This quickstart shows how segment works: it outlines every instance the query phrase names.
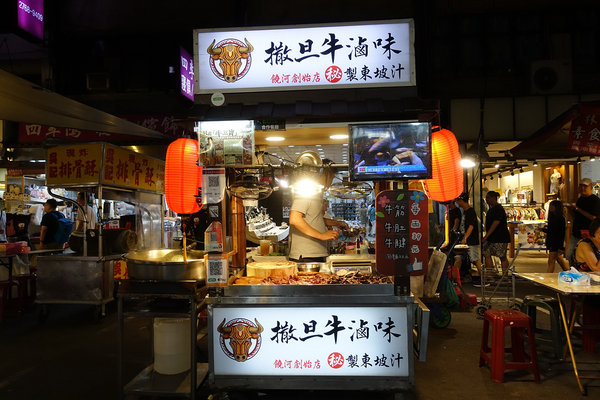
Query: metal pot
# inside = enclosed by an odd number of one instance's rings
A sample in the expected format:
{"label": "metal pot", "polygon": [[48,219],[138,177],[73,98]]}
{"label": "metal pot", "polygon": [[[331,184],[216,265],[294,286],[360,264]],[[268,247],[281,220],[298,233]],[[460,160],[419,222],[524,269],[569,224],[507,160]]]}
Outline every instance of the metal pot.
{"label": "metal pot", "polygon": [[206,273],[203,256],[205,252],[199,251],[188,251],[188,260],[187,264],[183,262],[183,249],[157,249],[155,250],[146,250],[129,252],[124,257],[126,261],[129,276],[131,279],[150,280],[176,281],[181,280],[191,280],[204,281],[206,278]]}
{"label": "metal pot", "polygon": [[320,271],[322,267],[327,265],[327,263],[319,262],[308,262],[306,263],[300,262],[297,263],[298,271],[305,272],[320,272]]}

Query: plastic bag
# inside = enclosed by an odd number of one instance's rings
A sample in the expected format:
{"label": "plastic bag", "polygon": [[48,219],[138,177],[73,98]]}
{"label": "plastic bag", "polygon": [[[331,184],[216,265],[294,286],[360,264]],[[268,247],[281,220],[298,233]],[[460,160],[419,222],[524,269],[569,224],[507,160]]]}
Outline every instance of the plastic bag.
{"label": "plastic bag", "polygon": [[570,271],[563,271],[559,273],[558,281],[560,285],[564,283],[575,285],[590,285],[590,278],[589,274],[579,272],[576,268],[571,267]]}

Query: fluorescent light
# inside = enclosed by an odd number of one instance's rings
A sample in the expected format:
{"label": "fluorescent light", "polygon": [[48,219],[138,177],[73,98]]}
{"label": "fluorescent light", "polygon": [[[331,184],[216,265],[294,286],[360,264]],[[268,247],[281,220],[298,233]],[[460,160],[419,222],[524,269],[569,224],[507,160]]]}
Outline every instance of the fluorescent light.
{"label": "fluorescent light", "polygon": [[499,163],[496,163],[494,166],[494,168],[498,169],[500,167]]}
{"label": "fluorescent light", "polygon": [[345,146],[348,146],[348,143],[344,143],[341,145]]}
{"label": "fluorescent light", "polygon": [[266,138],[267,141],[282,141],[286,139],[283,137],[275,136],[271,136]]}
{"label": "fluorescent light", "polygon": [[322,145],[318,144],[314,145],[317,147],[322,147]]}
{"label": "fluorescent light", "polygon": [[289,148],[293,148],[296,146],[292,145],[288,145]]}
{"label": "fluorescent light", "polygon": [[345,139],[349,138],[347,134],[337,134],[336,135],[332,135],[331,134],[330,139],[338,140]]}

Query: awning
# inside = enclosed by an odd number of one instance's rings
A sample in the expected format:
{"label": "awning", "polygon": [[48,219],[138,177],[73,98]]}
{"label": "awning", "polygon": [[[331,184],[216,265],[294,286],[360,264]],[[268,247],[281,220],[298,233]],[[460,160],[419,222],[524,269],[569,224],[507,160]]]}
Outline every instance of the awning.
{"label": "awning", "polygon": [[575,117],[578,105],[575,105],[570,108],[551,121],[528,138],[516,146],[510,149],[510,153],[517,159],[563,159],[574,158],[583,154],[568,149],[569,132],[572,120]]}
{"label": "awning", "polygon": [[167,136],[158,132],[141,126],[73,100],[27,81],[0,69],[0,120],[39,124],[61,127],[128,135],[140,136],[157,139],[172,139]]}

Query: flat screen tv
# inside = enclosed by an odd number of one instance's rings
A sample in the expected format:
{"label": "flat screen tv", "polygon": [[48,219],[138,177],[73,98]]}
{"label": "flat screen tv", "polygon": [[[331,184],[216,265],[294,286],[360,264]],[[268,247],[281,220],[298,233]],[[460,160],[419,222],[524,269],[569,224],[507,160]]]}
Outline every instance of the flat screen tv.
{"label": "flat screen tv", "polygon": [[356,181],[387,180],[427,179],[432,178],[431,153],[431,124],[427,122],[399,122],[356,124],[349,125],[349,171],[351,179]]}

